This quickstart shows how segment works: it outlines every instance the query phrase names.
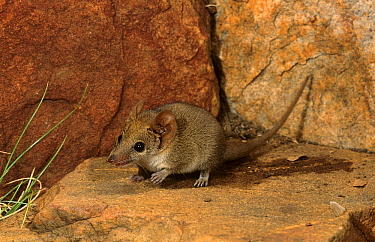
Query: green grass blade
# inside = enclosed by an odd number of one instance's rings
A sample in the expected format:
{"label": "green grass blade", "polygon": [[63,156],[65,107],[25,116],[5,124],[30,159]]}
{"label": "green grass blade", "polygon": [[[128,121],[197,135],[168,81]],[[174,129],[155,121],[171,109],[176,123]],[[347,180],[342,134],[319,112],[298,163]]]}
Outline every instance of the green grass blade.
{"label": "green grass blade", "polygon": [[[26,125],[18,139],[10,155],[6,164],[3,172],[1,176],[0,177],[0,184],[1,184],[4,177],[7,173],[9,171],[8,167],[9,167],[14,154],[19,144],[19,143],[24,135],[30,124],[33,119],[38,111],[44,99],[48,89],[48,82],[47,84],[42,97],[36,109]],[[10,165],[13,166],[14,164]]]}
{"label": "green grass blade", "polygon": [[[38,139],[24,151],[5,169],[2,177],[0,177],[0,185],[4,175],[17,163],[19,159],[23,157],[26,153],[38,143],[59,126],[76,111],[80,106],[85,96],[86,96],[88,85],[87,85],[81,98],[79,102],[74,109],[59,122]],[[39,105],[38,108],[36,109],[39,109]],[[28,122],[31,122],[31,118],[30,121]]]}
{"label": "green grass blade", "polygon": [[17,194],[21,186],[25,183],[27,182],[23,181],[21,182],[17,185],[15,186],[2,197],[1,197],[0,201],[1,201],[7,197],[11,194],[13,193],[12,197],[9,199],[12,200],[15,198],[15,194]]}
{"label": "green grass blade", "polygon": [[39,180],[42,175],[50,165],[54,159],[55,159],[62,148],[67,138],[67,137],[66,135],[63,141],[60,145],[58,149],[50,160],[44,168],[35,179],[35,180],[32,181],[31,186],[33,186],[37,181],[38,180]]}
{"label": "green grass blade", "polygon": [[[23,221],[22,226],[25,222],[27,213],[32,202],[37,198],[40,193],[42,188],[39,179],[57,156],[65,143],[67,138],[66,135],[64,139],[53,156],[38,175],[34,178],[34,169],[29,178],[23,178],[13,181],[7,184],[18,182],[13,188],[0,198],[0,219],[3,219],[12,215],[26,208],[26,210]],[[40,107],[44,99],[48,89],[48,83],[40,101],[36,109],[26,125],[18,139],[6,164],[2,174],[0,177],[0,185],[2,182],[4,177],[15,164],[31,149],[38,143],[59,126],[75,112],[81,105],[87,93],[88,85],[86,85],[84,92],[79,102],[74,109],[59,122],[45,133],[31,145],[25,150],[16,158],[12,162],[12,159],[19,144],[21,140],[29,126],[31,122],[34,118]],[[39,185],[39,189],[35,190],[32,189],[38,181]],[[26,188],[21,192],[21,187],[26,184]],[[8,202],[3,200],[7,198]]]}

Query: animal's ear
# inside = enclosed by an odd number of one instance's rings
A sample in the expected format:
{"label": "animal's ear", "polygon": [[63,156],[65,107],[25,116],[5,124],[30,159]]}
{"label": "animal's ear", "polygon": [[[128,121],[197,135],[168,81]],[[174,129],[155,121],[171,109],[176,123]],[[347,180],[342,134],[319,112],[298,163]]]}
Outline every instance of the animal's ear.
{"label": "animal's ear", "polygon": [[135,107],[134,106],[130,113],[129,118],[132,119],[136,119],[136,118],[140,113],[144,105],[144,100],[142,100],[138,102]]}
{"label": "animal's ear", "polygon": [[153,132],[160,135],[161,137],[161,141],[160,148],[162,149],[166,147],[170,144],[172,140],[175,136],[177,129],[177,125],[175,117],[172,111],[168,110],[163,110],[165,111],[160,112],[151,123],[150,127]]}

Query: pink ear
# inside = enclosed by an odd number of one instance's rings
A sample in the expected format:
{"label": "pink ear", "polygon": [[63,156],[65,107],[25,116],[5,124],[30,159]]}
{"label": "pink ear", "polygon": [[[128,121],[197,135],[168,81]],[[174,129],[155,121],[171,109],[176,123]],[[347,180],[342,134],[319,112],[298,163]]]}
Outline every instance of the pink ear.
{"label": "pink ear", "polygon": [[136,118],[140,113],[144,105],[144,100],[142,100],[138,102],[135,107],[134,106],[130,113],[129,118],[132,119],[136,119]]}
{"label": "pink ear", "polygon": [[154,133],[159,134],[161,137],[161,143],[160,148],[162,149],[166,147],[170,144],[176,133],[177,129],[177,124],[173,112],[169,110],[164,110],[156,116],[154,120],[151,123],[150,127]]}

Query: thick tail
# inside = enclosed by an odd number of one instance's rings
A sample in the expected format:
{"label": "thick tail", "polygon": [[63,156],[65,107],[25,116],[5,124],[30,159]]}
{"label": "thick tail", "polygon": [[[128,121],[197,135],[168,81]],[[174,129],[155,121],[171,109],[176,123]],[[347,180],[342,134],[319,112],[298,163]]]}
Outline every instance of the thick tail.
{"label": "thick tail", "polygon": [[263,144],[273,136],[283,125],[293,110],[301,95],[308,81],[313,78],[310,74],[304,81],[287,110],[282,117],[272,129],[262,136],[244,142],[241,140],[236,139],[227,141],[226,150],[224,156],[225,161],[233,160],[248,156],[250,153]]}

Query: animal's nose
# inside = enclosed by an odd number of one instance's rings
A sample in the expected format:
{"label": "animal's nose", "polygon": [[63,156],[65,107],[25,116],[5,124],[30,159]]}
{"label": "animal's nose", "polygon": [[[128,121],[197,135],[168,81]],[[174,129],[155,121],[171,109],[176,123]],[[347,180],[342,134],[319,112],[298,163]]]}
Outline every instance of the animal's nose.
{"label": "animal's nose", "polygon": [[112,165],[114,163],[115,159],[115,155],[110,155],[108,159],[107,158],[107,162],[111,163]]}

